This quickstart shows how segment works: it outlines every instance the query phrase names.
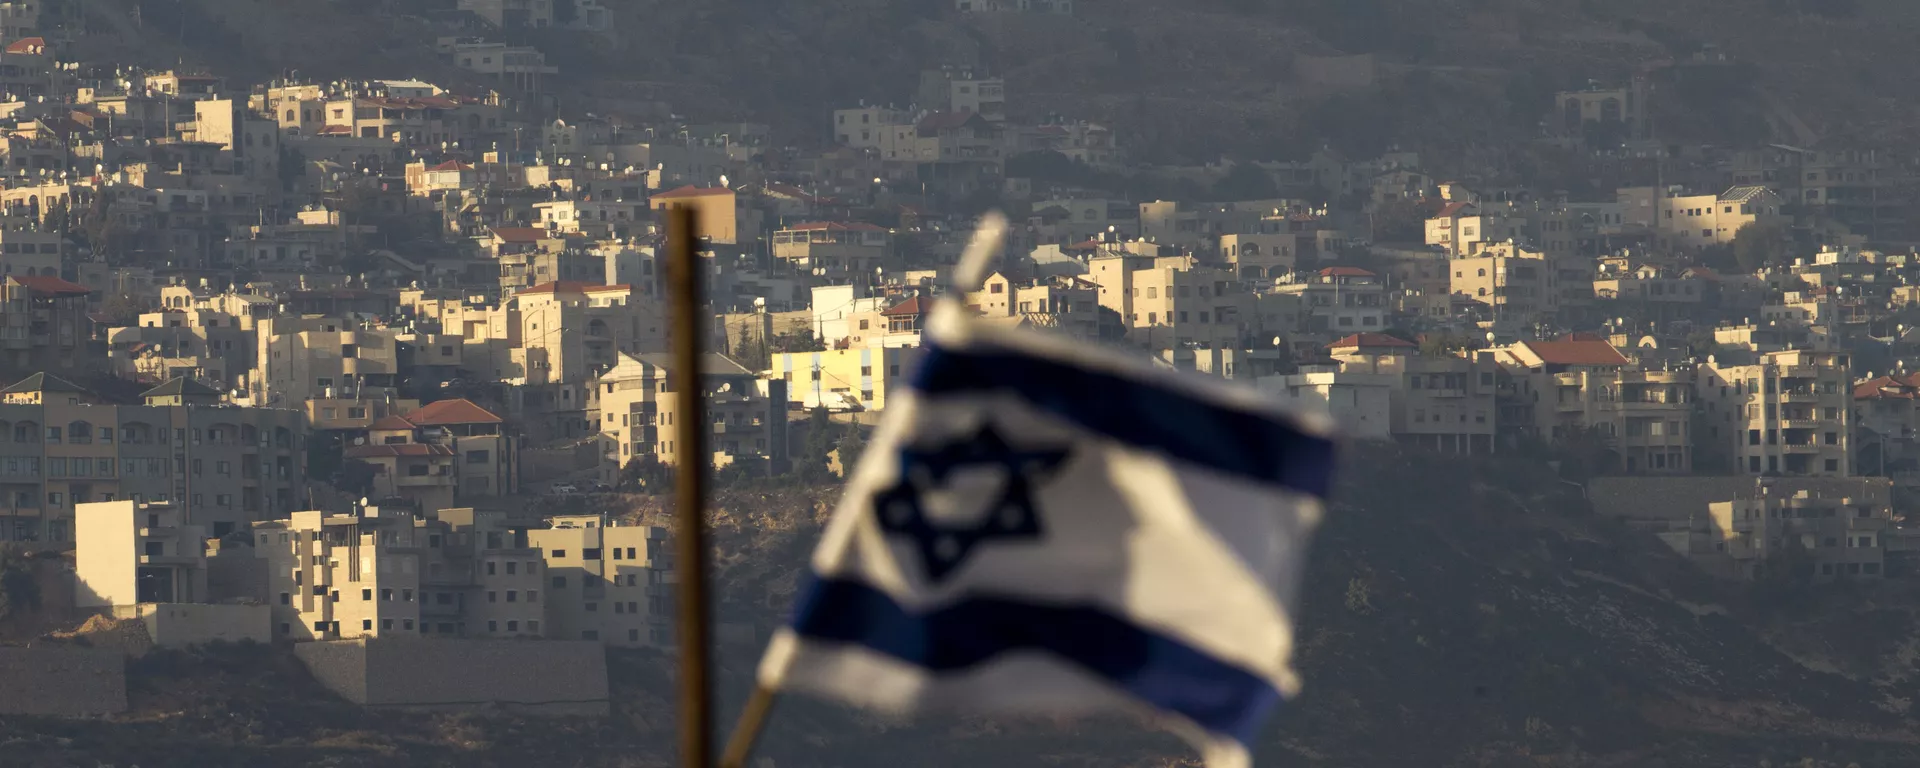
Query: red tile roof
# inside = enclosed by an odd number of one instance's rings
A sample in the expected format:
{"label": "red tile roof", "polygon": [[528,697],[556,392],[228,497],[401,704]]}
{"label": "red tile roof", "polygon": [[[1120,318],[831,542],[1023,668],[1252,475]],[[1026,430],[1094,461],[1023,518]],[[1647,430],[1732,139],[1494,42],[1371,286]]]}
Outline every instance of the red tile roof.
{"label": "red tile roof", "polygon": [[884,316],[917,316],[926,314],[930,306],[930,302],[924,301],[922,297],[916,296],[886,309],[880,313]]}
{"label": "red tile roof", "polygon": [[1472,206],[1472,203],[1455,201],[1447,204],[1443,206],[1438,210],[1433,218],[1452,218],[1458,216],[1467,208]]}
{"label": "red tile roof", "polygon": [[632,286],[628,284],[605,285],[580,281],[553,281],[532,286],[517,292],[517,294],[581,293],[607,292],[611,291],[628,292],[632,291]]}
{"label": "red tile roof", "polygon": [[922,134],[955,128],[963,126],[975,119],[981,119],[977,113],[967,112],[933,112],[924,117],[916,126],[916,130]]}
{"label": "red tile roof", "polygon": [[1612,345],[1604,341],[1582,340],[1556,340],[1552,341],[1530,341],[1521,343],[1546,364],[1557,365],[1607,366],[1626,365],[1629,361]]}
{"label": "red tile roof", "polygon": [[691,185],[686,185],[672,190],[656,193],[651,196],[653,200],[668,199],[675,199],[733,194],[733,190],[723,187],[704,188]]}
{"label": "red tile roof", "polygon": [[408,444],[374,445],[352,446],[343,453],[346,458],[367,458],[413,456],[452,456],[451,449],[443,445],[407,443]]}
{"label": "red tile roof", "polygon": [[1368,332],[1351,335],[1336,341],[1328,346],[1329,349],[1344,348],[1378,347],[1411,348],[1415,347],[1415,343],[1386,334]]}
{"label": "red tile roof", "polygon": [[428,168],[429,171],[452,171],[471,170],[472,166],[458,160],[449,160],[440,164]]}
{"label": "red tile roof", "polygon": [[1884,375],[1856,384],[1853,390],[1853,398],[1858,399],[1920,399],[1920,373],[1914,373],[1903,378]]}
{"label": "red tile roof", "polygon": [[885,228],[870,223],[860,222],[841,223],[837,222],[807,222],[788,227],[788,231],[851,231],[874,232],[886,232]]}
{"label": "red tile roof", "polygon": [[406,414],[406,420],[416,425],[425,426],[463,424],[496,424],[504,422],[501,418],[482,407],[466,399],[451,399],[434,402]]}
{"label": "red tile roof", "polygon": [[368,427],[370,430],[391,431],[415,429],[416,425],[401,416],[389,415],[376,420]]}
{"label": "red tile roof", "polygon": [[22,38],[6,46],[4,52],[10,54],[36,54],[43,53],[46,47],[45,38],[39,36]]}
{"label": "red tile roof", "polygon": [[36,292],[67,296],[78,295],[83,296],[91,293],[91,289],[54,276],[16,276],[7,277],[10,281],[24,286]]}
{"label": "red tile roof", "polygon": [[1324,268],[1317,273],[1321,276],[1377,277],[1376,273],[1362,268],[1347,266],[1334,266]]}
{"label": "red tile roof", "polygon": [[534,243],[547,238],[548,234],[545,229],[530,227],[497,227],[490,230],[494,236],[507,243]]}

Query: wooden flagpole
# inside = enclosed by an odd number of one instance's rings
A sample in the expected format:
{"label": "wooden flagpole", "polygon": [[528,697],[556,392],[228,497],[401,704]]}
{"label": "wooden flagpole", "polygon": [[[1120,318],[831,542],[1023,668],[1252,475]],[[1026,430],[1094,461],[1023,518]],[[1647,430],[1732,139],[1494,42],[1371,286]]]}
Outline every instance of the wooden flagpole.
{"label": "wooden flagpole", "polygon": [[[961,296],[981,289],[995,256],[1000,253],[1007,230],[1007,219],[997,211],[991,211],[983,217],[968,246],[950,273],[949,289]],[[731,732],[719,768],[743,768],[768,720],[777,700],[777,692],[764,684],[757,684]]]}
{"label": "wooden flagpole", "polygon": [[674,569],[678,579],[678,641],[680,653],[680,747],[683,768],[712,768],[711,609],[709,603],[707,530],[704,517],[709,456],[707,449],[708,429],[700,370],[704,337],[701,280],[703,270],[697,253],[698,223],[692,208],[675,206],[668,209],[667,245],[672,313],[671,319],[673,368],[670,381],[675,393],[673,440],[677,471],[675,519],[677,551]]}

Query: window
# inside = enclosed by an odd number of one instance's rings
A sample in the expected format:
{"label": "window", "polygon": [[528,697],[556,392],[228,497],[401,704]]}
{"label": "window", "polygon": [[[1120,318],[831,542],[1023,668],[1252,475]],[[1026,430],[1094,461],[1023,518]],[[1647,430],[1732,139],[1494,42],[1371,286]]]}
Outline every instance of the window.
{"label": "window", "polygon": [[528,590],[526,594],[527,602],[531,603],[538,602],[539,598],[539,592],[536,590]]}
{"label": "window", "polygon": [[489,591],[487,594],[489,604],[490,603],[498,603],[498,593],[494,591]]}
{"label": "window", "polygon": [[584,612],[597,612],[597,603],[589,602],[583,604]]}
{"label": "window", "polygon": [[515,575],[517,571],[518,562],[509,561],[505,563],[505,572],[509,575]]}
{"label": "window", "polygon": [[496,570],[497,564],[494,562],[490,561],[486,563],[486,574],[490,576],[492,575],[496,575]]}
{"label": "window", "polygon": [[361,599],[364,601],[371,601],[373,598],[373,590],[369,588],[367,589],[363,589]]}
{"label": "window", "polygon": [[585,548],[582,552],[582,558],[586,560],[601,560],[601,549],[597,548]]}
{"label": "window", "polygon": [[373,619],[366,619],[362,621],[362,630],[369,630],[369,631],[373,629]]}
{"label": "window", "polygon": [[387,602],[393,601],[394,597],[394,591],[391,589],[381,589],[381,600]]}

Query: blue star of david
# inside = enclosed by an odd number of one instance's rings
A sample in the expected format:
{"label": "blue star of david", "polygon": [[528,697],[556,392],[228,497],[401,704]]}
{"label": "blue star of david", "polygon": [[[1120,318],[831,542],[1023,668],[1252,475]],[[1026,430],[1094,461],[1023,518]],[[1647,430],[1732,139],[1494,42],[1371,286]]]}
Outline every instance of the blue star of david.
{"label": "blue star of david", "polygon": [[[1066,448],[1014,450],[989,423],[972,436],[930,448],[902,448],[898,478],[893,485],[874,494],[873,505],[880,527],[889,535],[904,538],[917,550],[928,578],[935,583],[943,580],[966,560],[977,546],[988,541],[1038,539],[1043,531],[1033,496],[1035,481],[1048,477],[1069,457]],[[983,466],[1004,468],[1005,476],[1000,493],[977,524],[943,525],[928,518],[921,495],[947,482],[954,469]]]}

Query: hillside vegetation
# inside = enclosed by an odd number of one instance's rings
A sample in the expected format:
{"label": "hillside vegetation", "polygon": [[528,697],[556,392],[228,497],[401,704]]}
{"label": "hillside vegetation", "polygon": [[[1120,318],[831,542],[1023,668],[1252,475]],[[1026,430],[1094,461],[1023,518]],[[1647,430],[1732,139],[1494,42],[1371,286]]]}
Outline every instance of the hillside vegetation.
{"label": "hillside vegetation", "polygon": [[[588,111],[632,111],[666,106],[693,119],[752,119],[773,124],[786,142],[815,143],[826,139],[826,109],[860,100],[907,102],[919,69],[947,64],[985,67],[1008,78],[1011,109],[1025,119],[1055,113],[1107,122],[1147,162],[1299,157],[1327,143],[1360,156],[1394,145],[1427,150],[1436,171],[1507,167],[1514,144],[1536,135],[1553,90],[1620,81],[1651,66],[1708,51],[1739,63],[1743,87],[1710,98],[1686,91],[1661,93],[1660,132],[1670,141],[1830,140],[1893,143],[1915,138],[1915,84],[1898,74],[1920,65],[1920,50],[1909,43],[1920,23],[1920,6],[1904,0],[1752,0],[1738,8],[1707,0],[1084,0],[1076,18],[1027,15],[964,16],[944,0],[704,0],[632,0],[608,4],[616,16],[616,34],[503,32],[503,38],[538,45],[564,73],[553,81],[563,103]],[[201,65],[244,82],[273,78],[426,77],[449,83],[472,81],[431,54],[436,35],[451,33],[426,21],[452,0],[339,0],[317,3],[272,3],[255,0],[65,0],[80,53],[100,59],[161,66]],[[1375,53],[1381,62],[1378,88],[1329,94],[1306,87],[1295,77],[1295,56]]]}

